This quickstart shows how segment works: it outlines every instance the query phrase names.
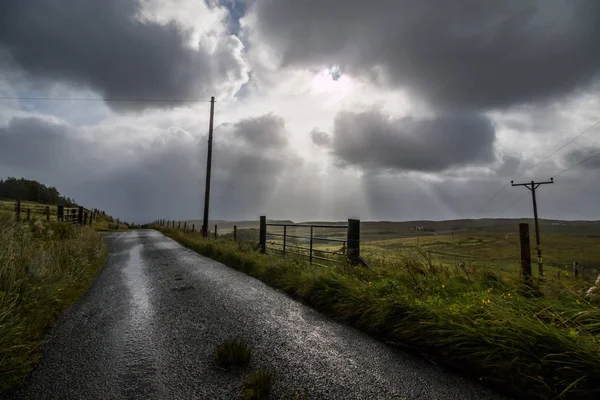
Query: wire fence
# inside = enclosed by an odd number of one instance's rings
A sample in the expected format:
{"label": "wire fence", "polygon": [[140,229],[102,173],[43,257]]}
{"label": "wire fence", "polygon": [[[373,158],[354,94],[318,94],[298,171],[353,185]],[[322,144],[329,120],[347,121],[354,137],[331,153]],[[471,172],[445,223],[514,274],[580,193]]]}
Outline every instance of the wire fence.
{"label": "wire fence", "polygon": [[279,252],[284,255],[291,254],[307,258],[309,263],[322,266],[327,266],[316,262],[314,260],[330,263],[338,263],[345,260],[348,239],[347,238],[349,225],[296,224],[292,223],[269,223],[265,222],[264,226],[265,232],[265,251],[270,250]]}
{"label": "wire fence", "polygon": [[65,222],[69,222],[73,224],[92,226],[97,217],[99,210],[90,210],[80,206],[76,207],[66,207],[63,205],[47,205],[31,202],[24,202],[17,200],[14,202],[4,202],[0,203],[0,211],[13,214],[15,219],[19,221],[35,221],[39,220]]}

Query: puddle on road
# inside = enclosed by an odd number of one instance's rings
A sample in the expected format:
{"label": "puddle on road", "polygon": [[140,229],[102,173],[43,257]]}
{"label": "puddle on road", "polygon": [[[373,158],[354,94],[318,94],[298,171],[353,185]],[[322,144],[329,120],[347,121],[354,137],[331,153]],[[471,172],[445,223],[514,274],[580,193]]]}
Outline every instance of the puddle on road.
{"label": "puddle on road", "polygon": [[[143,261],[141,255],[143,243],[130,247],[128,261],[122,270],[124,283],[127,293],[123,293],[127,307],[121,320],[114,328],[112,333],[114,366],[118,386],[123,396],[128,397],[132,395],[138,396],[157,392],[157,383],[156,348],[152,341],[153,333],[152,322],[154,315],[148,281],[143,270]],[[134,239],[139,240],[138,235]]]}

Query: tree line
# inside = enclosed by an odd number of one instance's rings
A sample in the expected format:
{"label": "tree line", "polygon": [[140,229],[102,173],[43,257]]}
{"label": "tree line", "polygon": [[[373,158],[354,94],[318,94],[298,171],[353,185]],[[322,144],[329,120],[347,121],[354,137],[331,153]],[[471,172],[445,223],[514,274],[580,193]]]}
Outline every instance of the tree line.
{"label": "tree line", "polygon": [[0,198],[25,201],[32,201],[44,204],[62,204],[68,207],[73,207],[78,206],[77,202],[73,199],[69,197],[65,197],[54,187],[49,187],[36,181],[22,178],[18,179],[13,177],[9,177],[4,180],[0,179]]}

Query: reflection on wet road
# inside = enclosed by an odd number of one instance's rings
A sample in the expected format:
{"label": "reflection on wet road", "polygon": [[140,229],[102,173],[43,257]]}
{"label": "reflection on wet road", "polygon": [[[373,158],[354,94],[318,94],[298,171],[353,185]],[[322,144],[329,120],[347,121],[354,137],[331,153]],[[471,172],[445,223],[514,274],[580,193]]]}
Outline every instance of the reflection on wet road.
{"label": "reflection on wet road", "polygon": [[215,369],[211,357],[215,346],[223,340],[237,335],[245,337],[253,346],[253,367],[272,369],[276,374],[272,398],[307,392],[309,398],[338,399],[501,399],[489,391],[387,346],[355,330],[339,324],[250,277],[185,249],[156,231],[141,230],[107,235],[111,252],[108,263],[82,301],[67,312],[52,331],[52,338],[44,350],[44,358],[25,386],[11,398],[51,399],[239,399],[241,376]]}

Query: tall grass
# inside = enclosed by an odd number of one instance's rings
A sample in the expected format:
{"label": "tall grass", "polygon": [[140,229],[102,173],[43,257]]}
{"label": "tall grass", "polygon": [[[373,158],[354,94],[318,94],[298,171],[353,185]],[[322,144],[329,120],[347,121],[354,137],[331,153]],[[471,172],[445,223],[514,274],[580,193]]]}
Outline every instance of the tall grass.
{"label": "tall grass", "polygon": [[517,275],[511,279],[502,279],[491,270],[481,270],[476,273],[436,266],[425,257],[414,255],[383,264],[374,263],[371,269],[346,265],[329,268],[311,266],[294,259],[259,254],[253,245],[239,244],[226,240],[203,239],[201,235],[156,227],[169,236],[195,251],[241,270],[289,293],[325,312],[379,337],[409,345],[433,356],[440,362],[522,398],[600,398],[600,311],[596,305],[588,302],[584,294],[590,282],[571,279],[550,278],[538,283],[534,292],[522,287]]}
{"label": "tall grass", "polygon": [[63,223],[16,223],[11,219],[0,217],[0,393],[22,380],[35,364],[39,357],[36,351],[44,339],[44,334],[60,314],[81,296],[89,286],[106,259],[107,252],[103,237],[89,228],[83,228]]}

